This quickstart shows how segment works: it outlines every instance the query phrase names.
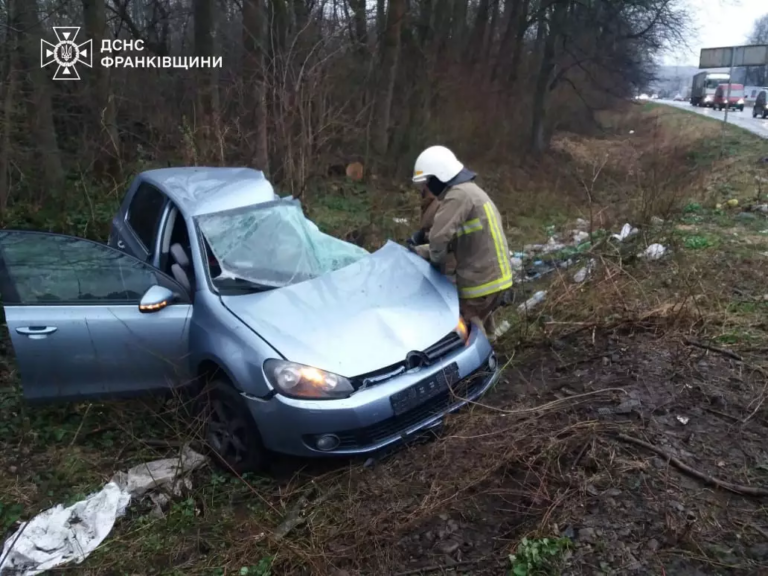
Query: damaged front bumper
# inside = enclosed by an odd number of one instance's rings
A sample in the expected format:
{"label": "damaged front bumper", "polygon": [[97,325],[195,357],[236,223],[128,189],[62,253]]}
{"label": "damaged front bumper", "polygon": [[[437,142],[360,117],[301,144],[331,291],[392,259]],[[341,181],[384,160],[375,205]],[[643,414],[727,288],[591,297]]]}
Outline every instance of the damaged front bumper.
{"label": "damaged front bumper", "polygon": [[299,456],[346,455],[366,454],[405,441],[439,425],[444,416],[479,398],[498,380],[500,369],[490,343],[478,330],[473,329],[466,346],[442,358],[433,365],[403,374],[357,392],[347,399],[319,401],[293,399],[278,395],[268,400],[246,399],[259,428],[266,447],[277,452]]}

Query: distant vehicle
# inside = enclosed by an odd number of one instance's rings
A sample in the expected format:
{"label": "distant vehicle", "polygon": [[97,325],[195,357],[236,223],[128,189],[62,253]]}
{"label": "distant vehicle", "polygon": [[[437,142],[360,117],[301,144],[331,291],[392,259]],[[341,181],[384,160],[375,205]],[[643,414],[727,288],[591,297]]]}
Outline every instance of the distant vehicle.
{"label": "distant vehicle", "polygon": [[675,101],[684,101],[684,97],[679,93],[675,95],[673,99]]}
{"label": "distant vehicle", "polygon": [[704,72],[694,75],[691,92],[690,103],[695,106],[706,107],[712,107],[716,90],[720,84],[729,82],[730,78],[729,74]]}
{"label": "distant vehicle", "polygon": [[761,90],[758,94],[754,105],[752,115],[755,119],[759,114],[764,120],[768,115],[767,102],[768,94],[767,90]]}
{"label": "distant vehicle", "polygon": [[744,111],[744,86],[741,84],[730,84],[730,95],[728,91],[729,84],[720,84],[716,89],[713,101],[713,107],[718,110],[722,110],[726,108],[732,108]]}
{"label": "distant vehicle", "polygon": [[643,93],[644,94],[640,94],[638,97],[639,100],[648,100],[649,98],[649,96],[648,95]]}

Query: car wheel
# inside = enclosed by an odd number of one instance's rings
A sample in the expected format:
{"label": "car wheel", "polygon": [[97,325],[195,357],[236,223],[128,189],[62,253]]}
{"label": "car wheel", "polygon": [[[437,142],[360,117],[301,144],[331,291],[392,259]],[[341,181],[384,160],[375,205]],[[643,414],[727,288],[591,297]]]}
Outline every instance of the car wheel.
{"label": "car wheel", "polygon": [[757,117],[757,112],[755,108],[753,108],[752,117],[755,118]]}
{"label": "car wheel", "polygon": [[763,110],[762,114],[762,118],[765,119],[768,114],[768,111],[767,110]]}
{"label": "car wheel", "polygon": [[239,474],[263,471],[268,465],[268,455],[255,422],[245,404],[245,400],[229,382],[218,378],[212,380],[205,385],[199,397],[199,408],[197,412],[203,419],[203,436],[206,446],[214,457],[225,470]]}

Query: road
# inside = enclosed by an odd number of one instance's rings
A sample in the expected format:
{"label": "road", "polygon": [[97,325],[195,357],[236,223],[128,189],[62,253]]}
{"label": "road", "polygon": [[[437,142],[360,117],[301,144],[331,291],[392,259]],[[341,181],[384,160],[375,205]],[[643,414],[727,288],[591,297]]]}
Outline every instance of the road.
{"label": "road", "polygon": [[[728,123],[741,127],[763,138],[768,138],[768,119],[764,120],[760,118],[752,118],[752,106],[746,106],[743,112],[730,110],[728,114]],[[670,106],[690,111],[722,121],[724,115],[724,111],[716,111],[711,108],[694,107],[688,102],[682,102],[663,100],[655,100],[654,103],[664,104]]]}

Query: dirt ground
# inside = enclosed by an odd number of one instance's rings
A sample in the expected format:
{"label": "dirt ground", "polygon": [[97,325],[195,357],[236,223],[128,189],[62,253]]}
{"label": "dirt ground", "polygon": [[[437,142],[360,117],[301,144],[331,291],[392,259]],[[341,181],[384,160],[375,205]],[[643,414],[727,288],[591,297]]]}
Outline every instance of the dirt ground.
{"label": "dirt ground", "polygon": [[[723,140],[731,151],[722,156],[709,145],[717,129],[705,123],[689,133],[687,115],[676,111],[665,132],[647,117],[626,117],[594,141],[561,135],[558,148],[570,158],[559,204],[553,202],[552,182],[528,180],[535,196],[523,189],[498,198],[512,244],[546,240],[543,230],[553,224],[567,234],[577,216],[617,232],[626,217],[641,231],[625,243],[601,241],[579,257],[595,259],[596,271],[583,283],[573,282],[573,268],[516,287],[516,304],[541,287],[549,291],[543,307],[525,318],[509,307],[499,314],[513,326],[495,346],[506,364],[500,383],[477,403],[447,418],[441,430],[394,451],[370,458],[312,462],[278,458],[269,475],[234,477],[210,465],[193,474],[192,487],[159,515],[148,501],[134,502],[106,540],[82,565],[63,567],[59,573],[98,575],[400,576],[449,574],[488,575],[768,575],[768,286],[768,219],[765,212],[744,209],[760,200],[754,173],[768,170],[760,161],[768,152],[765,142],[739,135]],[[195,435],[177,417],[177,400],[158,399],[32,407],[20,401],[12,351],[5,341],[0,360],[0,512],[0,529],[9,535],[24,520],[57,503],[70,504],[102,486],[115,472],[148,460],[172,455]],[[407,205],[376,211],[369,196],[347,191],[325,199],[308,199],[321,226],[343,237],[357,229],[368,234],[396,234],[364,218],[350,224],[350,214],[409,215]],[[652,263],[636,256],[654,241],[666,245],[668,254]],[[733,197],[741,199],[738,207],[717,206]],[[641,145],[626,140],[630,126]]]}

